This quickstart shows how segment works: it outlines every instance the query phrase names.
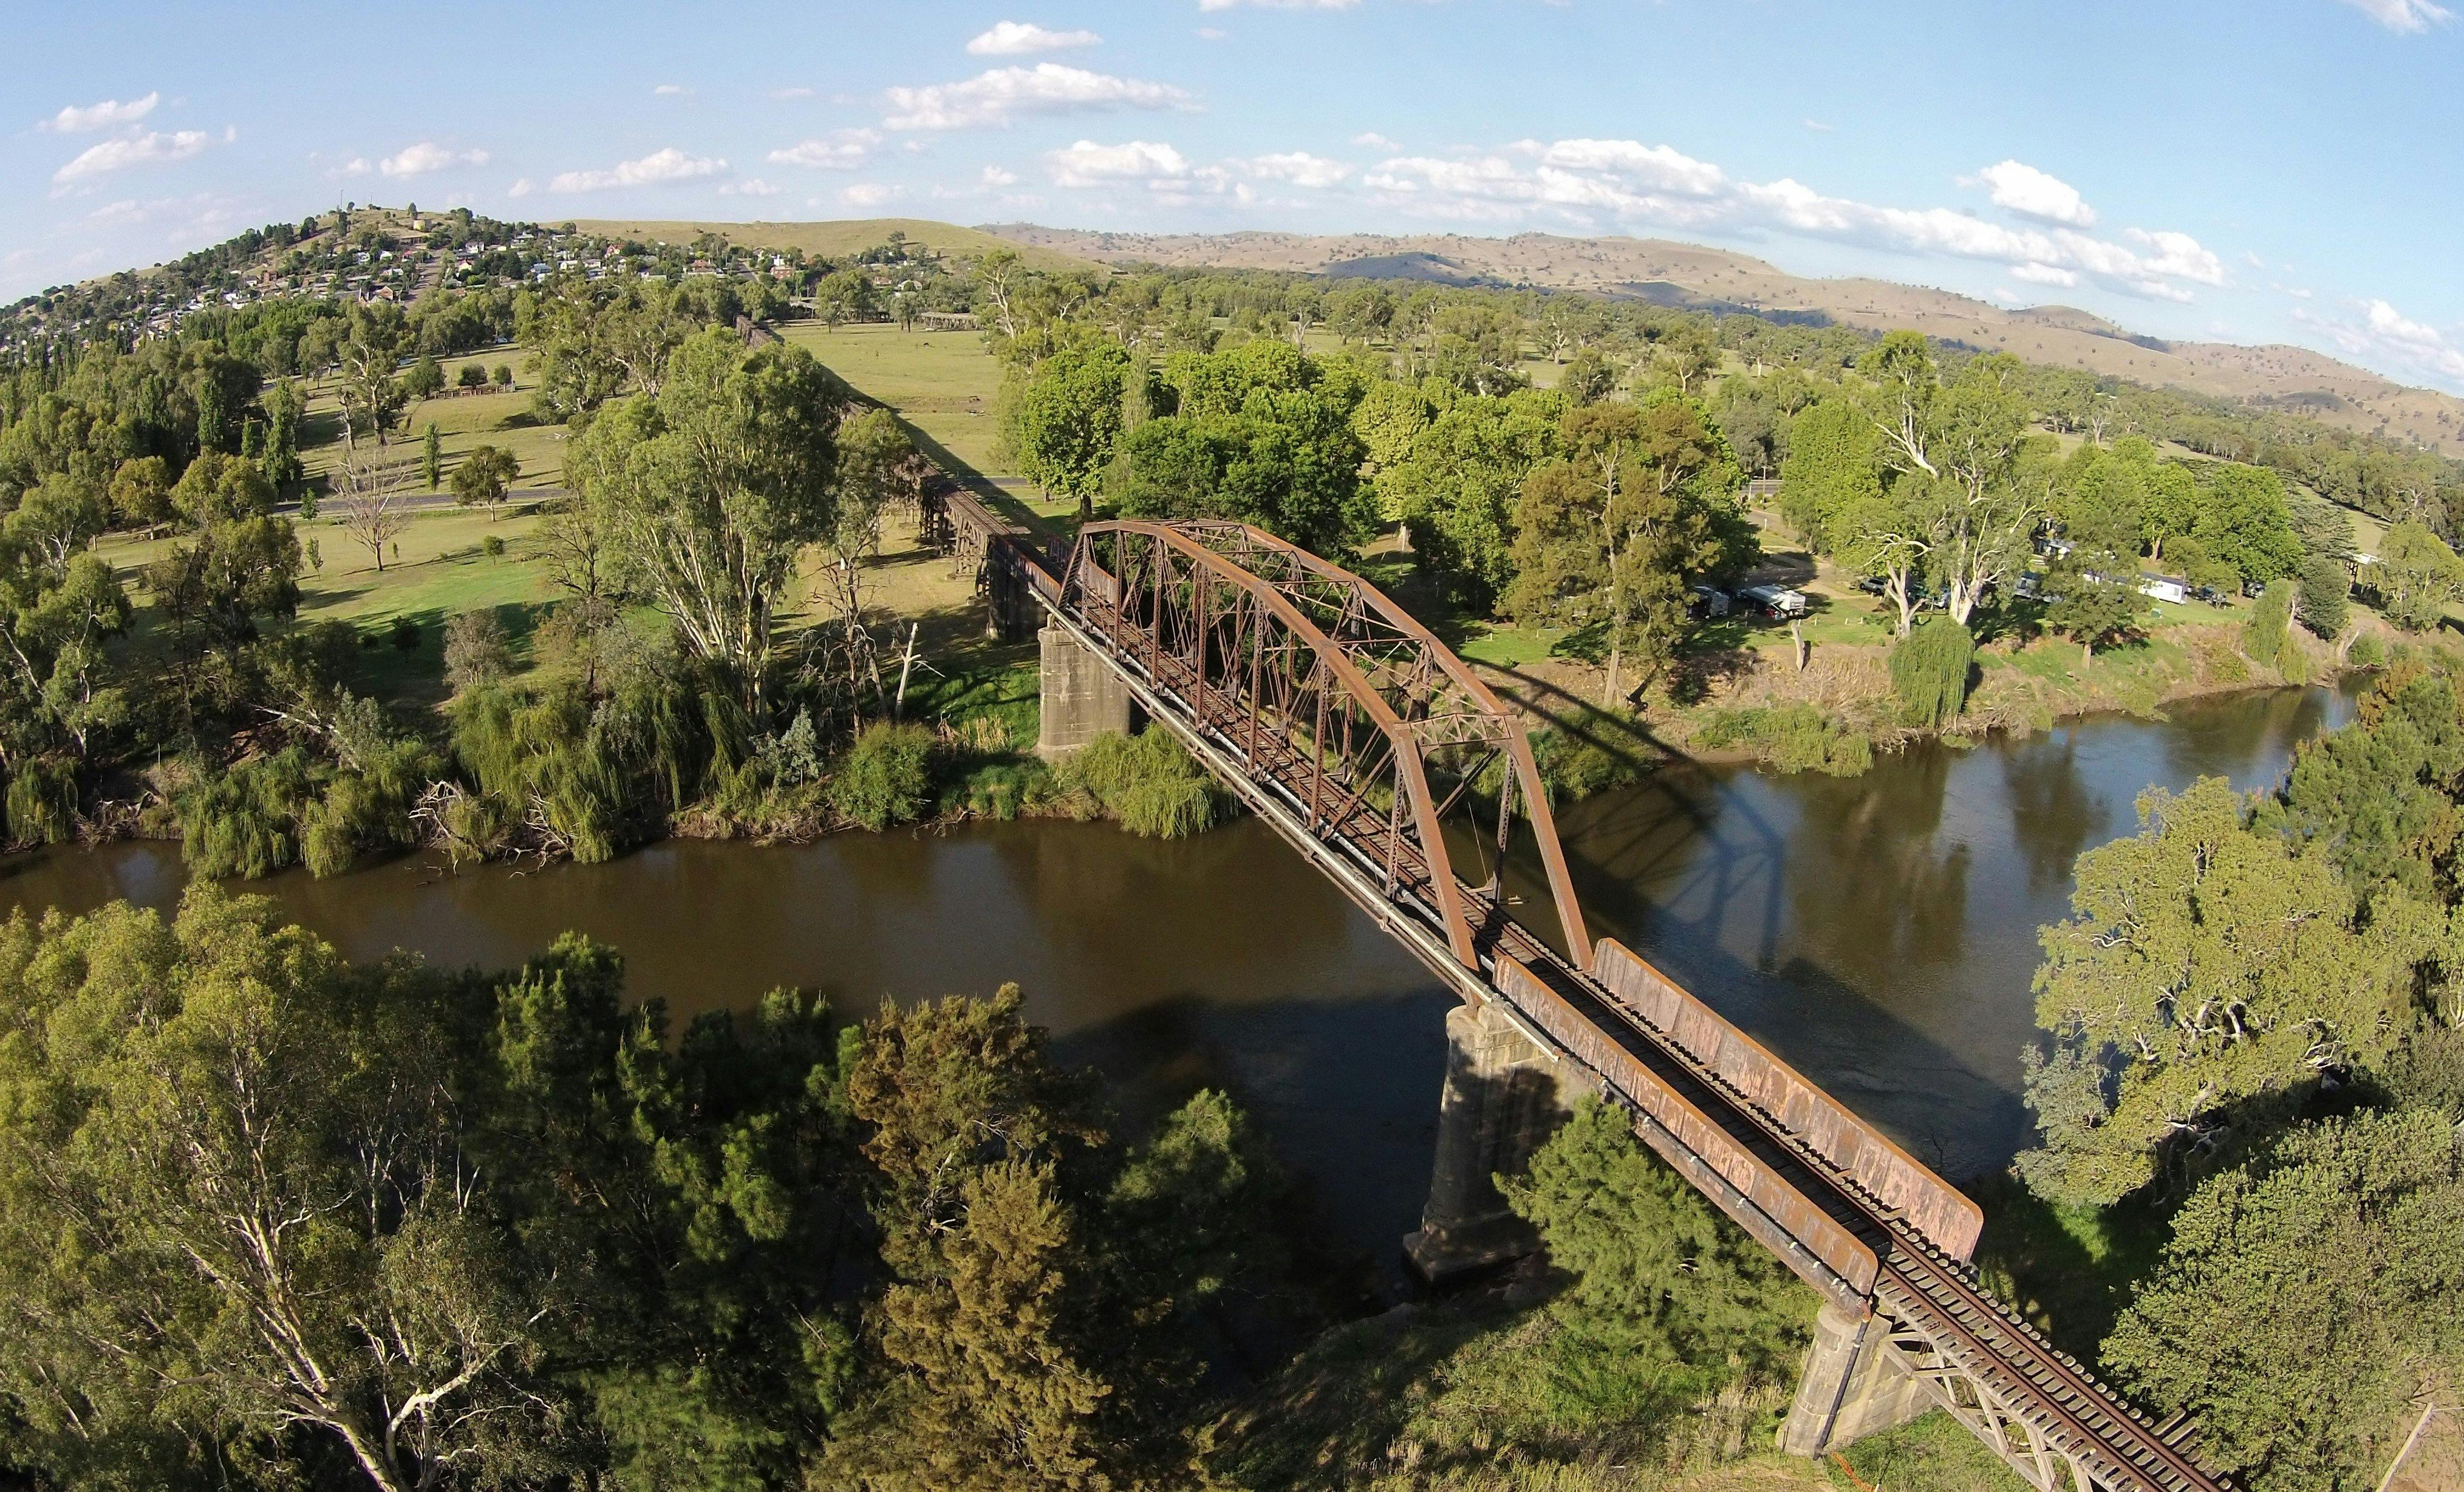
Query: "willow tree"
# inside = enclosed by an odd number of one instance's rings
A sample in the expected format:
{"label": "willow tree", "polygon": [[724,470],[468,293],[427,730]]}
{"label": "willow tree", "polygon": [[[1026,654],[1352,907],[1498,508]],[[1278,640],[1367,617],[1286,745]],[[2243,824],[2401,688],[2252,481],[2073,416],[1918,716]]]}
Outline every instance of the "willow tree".
{"label": "willow tree", "polygon": [[622,573],[671,621],[688,654],[721,674],[758,724],[766,714],[766,682],[776,648],[775,622],[804,549],[829,533],[836,508],[833,470],[843,389],[829,372],[803,349],[772,345],[750,352],[731,333],[713,328],[677,347],[656,394],[641,393],[607,407],[576,443],[572,476],[583,498],[600,515]]}

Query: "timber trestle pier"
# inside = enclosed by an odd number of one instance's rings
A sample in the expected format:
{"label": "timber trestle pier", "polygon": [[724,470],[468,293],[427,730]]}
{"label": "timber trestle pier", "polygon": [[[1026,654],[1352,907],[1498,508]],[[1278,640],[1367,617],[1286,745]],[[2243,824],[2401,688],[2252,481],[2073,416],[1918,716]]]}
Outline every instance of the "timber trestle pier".
{"label": "timber trestle pier", "polygon": [[[2231,1484],[2199,1461],[2189,1421],[2156,1422],[2111,1391],[1981,1286],[1969,1261],[1983,1223],[1974,1203],[1627,948],[1588,936],[1525,728],[1450,650],[1365,580],[1262,531],[1231,523],[1089,523],[1066,553],[1011,529],[985,535],[979,584],[1014,636],[1022,599],[1043,612],[1048,709],[1058,661],[1077,680],[1067,698],[1125,725],[1130,702],[1174,734],[1252,810],[1464,1000],[1447,1021],[1453,1044],[1428,1220],[1409,1247],[1429,1274],[1513,1253],[1512,1227],[1486,1178],[1517,1168],[1574,1093],[1595,1093],[1627,1112],[1639,1138],[1822,1296],[1825,1304],[1780,1448],[1813,1456],[1938,1407],[1948,1411],[2040,1492],[2221,1492]],[[1542,862],[1554,928],[1529,926],[1503,881],[1507,849],[1519,828]]]}

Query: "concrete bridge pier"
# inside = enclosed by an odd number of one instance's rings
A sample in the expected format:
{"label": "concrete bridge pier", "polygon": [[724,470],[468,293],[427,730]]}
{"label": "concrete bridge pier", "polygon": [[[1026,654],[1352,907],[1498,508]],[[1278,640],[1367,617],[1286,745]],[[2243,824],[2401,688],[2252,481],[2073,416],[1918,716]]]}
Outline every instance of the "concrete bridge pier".
{"label": "concrete bridge pier", "polygon": [[1037,753],[1048,759],[1079,749],[1106,731],[1127,733],[1133,722],[1133,698],[1128,686],[1104,659],[1081,646],[1067,632],[1053,624],[1040,629],[1040,724]]}
{"label": "concrete bridge pier", "polygon": [[1417,1272],[1430,1283],[1532,1252],[1539,1244],[1534,1230],[1512,1213],[1491,1178],[1519,1171],[1568,1116],[1572,1102],[1591,1086],[1569,1064],[1551,1060],[1514,1026],[1497,1001],[1478,1008],[1459,1006],[1447,1013],[1448,1057],[1431,1186],[1420,1229],[1404,1238],[1405,1255]]}
{"label": "concrete bridge pier", "polygon": [[1935,1406],[1925,1386],[1889,1343],[1883,1323],[1878,1318],[1859,1319],[1836,1304],[1823,1304],[1794,1399],[1777,1436],[1777,1447],[1783,1454],[1816,1457],[1914,1419]]}

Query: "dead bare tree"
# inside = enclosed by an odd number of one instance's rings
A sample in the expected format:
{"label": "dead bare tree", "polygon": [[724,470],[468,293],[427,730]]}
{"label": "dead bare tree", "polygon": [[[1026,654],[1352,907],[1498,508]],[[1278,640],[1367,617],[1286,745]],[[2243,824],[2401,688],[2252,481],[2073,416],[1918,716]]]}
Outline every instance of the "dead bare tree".
{"label": "dead bare tree", "polygon": [[370,550],[377,571],[385,569],[387,548],[409,522],[403,492],[394,486],[374,466],[359,458],[355,453],[347,453],[336,474],[334,511],[346,533]]}

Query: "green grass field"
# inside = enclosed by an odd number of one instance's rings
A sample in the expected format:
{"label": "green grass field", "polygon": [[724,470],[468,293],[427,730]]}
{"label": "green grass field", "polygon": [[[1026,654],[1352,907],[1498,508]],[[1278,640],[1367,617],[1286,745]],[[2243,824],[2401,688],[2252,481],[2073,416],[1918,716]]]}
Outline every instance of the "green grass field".
{"label": "green grass field", "polygon": [[857,391],[892,409],[916,432],[964,466],[988,476],[1015,475],[996,460],[994,403],[1000,387],[1001,366],[984,348],[980,334],[970,331],[902,331],[889,323],[851,324],[832,329],[816,321],[784,323],[781,331],[785,341],[808,350]]}
{"label": "green grass field", "polygon": [[[395,481],[425,490],[418,470],[425,433],[430,422],[438,427],[442,462],[441,484],[448,485],[461,457],[482,443],[512,451],[520,466],[517,489],[561,486],[566,432],[561,424],[536,422],[529,412],[538,378],[524,372],[527,351],[508,346],[441,361],[450,390],[441,396],[410,404],[397,432],[389,436],[378,460]],[[302,462],[310,477],[329,476],[341,463],[343,450],[340,409],[333,382],[311,386],[301,450]],[[473,364],[489,369],[503,364],[515,369],[515,382],[510,390],[462,396],[450,391],[462,367]]]}

